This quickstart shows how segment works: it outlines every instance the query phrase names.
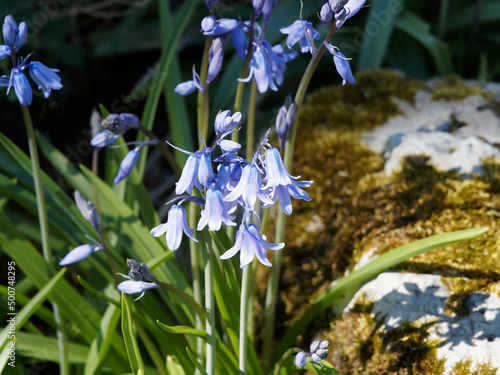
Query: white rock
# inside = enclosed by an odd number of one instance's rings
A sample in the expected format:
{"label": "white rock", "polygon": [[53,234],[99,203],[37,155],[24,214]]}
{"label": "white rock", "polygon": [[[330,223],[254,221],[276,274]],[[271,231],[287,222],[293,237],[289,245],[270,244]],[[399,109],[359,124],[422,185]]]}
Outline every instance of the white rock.
{"label": "white rock", "polygon": [[430,132],[419,131],[409,133],[401,137],[400,143],[392,149],[389,157],[386,162],[384,170],[388,174],[399,168],[401,159],[405,156],[423,154],[429,156],[431,164],[444,171],[449,171],[453,170],[464,175],[478,174],[482,173],[481,161],[487,157],[491,157],[500,158],[500,151],[491,145],[473,136],[465,138],[461,138],[446,132],[436,131]]}
{"label": "white rock", "polygon": [[479,292],[472,293],[467,297],[466,304],[470,311],[468,316],[448,316],[445,312],[445,300],[450,294],[447,288],[441,281],[439,275],[430,275],[386,272],[381,274],[374,280],[363,286],[356,294],[343,313],[349,312],[358,298],[362,297],[366,300],[374,301],[372,313],[384,321],[384,330],[400,327],[403,322],[434,323],[426,328],[430,334],[428,340],[440,340],[441,344],[437,348],[437,359],[446,359],[445,366],[445,374],[450,374],[454,365],[460,361],[471,358],[473,366],[491,360],[491,365],[500,368],[500,298],[495,294],[490,294]]}
{"label": "white rock", "polygon": [[489,103],[484,99],[478,96],[470,96],[460,101],[432,101],[430,93],[426,91],[418,91],[415,96],[415,105],[396,98],[394,99],[403,114],[392,118],[386,123],[369,132],[364,133],[363,142],[374,151],[383,154],[388,160],[384,170],[387,174],[397,169],[403,156],[422,154],[430,156],[432,164],[445,171],[454,170],[468,176],[473,172],[482,173],[481,162],[484,157],[500,157],[500,151],[492,145],[500,143],[500,120],[489,107]]}

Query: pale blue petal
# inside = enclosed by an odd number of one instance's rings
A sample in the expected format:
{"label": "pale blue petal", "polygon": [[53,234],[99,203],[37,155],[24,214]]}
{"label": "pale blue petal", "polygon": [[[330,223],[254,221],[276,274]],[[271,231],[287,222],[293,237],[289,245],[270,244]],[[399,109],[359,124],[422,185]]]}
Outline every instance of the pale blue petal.
{"label": "pale blue petal", "polygon": [[60,266],[64,266],[72,264],[80,261],[91,255],[95,250],[99,250],[99,247],[95,245],[85,244],[80,246],[79,246],[69,252],[59,263]]}

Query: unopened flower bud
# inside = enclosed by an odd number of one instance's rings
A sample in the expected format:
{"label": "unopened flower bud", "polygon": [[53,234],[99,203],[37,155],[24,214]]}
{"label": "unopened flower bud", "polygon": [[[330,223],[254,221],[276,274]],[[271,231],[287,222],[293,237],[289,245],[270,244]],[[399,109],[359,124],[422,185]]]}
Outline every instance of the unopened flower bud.
{"label": "unopened flower bud", "polygon": [[331,9],[328,3],[325,3],[321,9],[319,16],[319,19],[324,23],[328,25],[332,23],[334,16],[334,14]]}

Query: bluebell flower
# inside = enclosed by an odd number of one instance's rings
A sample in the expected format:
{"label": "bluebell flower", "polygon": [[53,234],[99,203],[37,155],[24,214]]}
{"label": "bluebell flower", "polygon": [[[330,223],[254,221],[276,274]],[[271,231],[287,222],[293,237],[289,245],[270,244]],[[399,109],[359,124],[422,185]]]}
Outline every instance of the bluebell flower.
{"label": "bluebell flower", "polygon": [[10,47],[6,45],[0,45],[0,59],[2,59],[8,56],[10,56]]}
{"label": "bluebell flower", "polygon": [[224,55],[224,47],[222,37],[213,38],[209,52],[209,63],[206,82],[208,83],[212,82],[214,78],[218,75],[222,67]]}
{"label": "bluebell flower", "polygon": [[319,39],[320,35],[313,27],[312,23],[307,21],[300,20],[296,20],[291,26],[285,27],[280,28],[280,31],[285,34],[289,34],[286,40],[287,47],[291,49],[294,44],[299,43],[300,48],[302,53],[310,52],[314,55],[316,51],[316,48],[314,44],[314,39]]}
{"label": "bluebell flower", "polygon": [[104,249],[101,244],[85,244],[77,247],[70,251],[59,263],[60,266],[66,266],[80,261],[86,258],[96,251]]}
{"label": "bluebell flower", "polygon": [[262,12],[264,19],[265,22],[267,23],[269,20],[271,14],[278,0],[265,0],[262,8]]}
{"label": "bluebell flower", "polygon": [[202,20],[202,25],[203,34],[207,36],[220,36],[226,34],[230,32],[234,29],[238,27],[239,23],[236,19],[228,19],[226,18],[213,21],[213,16],[209,16]]}
{"label": "bluebell flower", "polygon": [[204,149],[194,152],[190,152],[169,144],[174,148],[184,153],[189,155],[189,156],[185,164],[178,182],[176,184],[176,194],[179,195],[186,191],[190,195],[194,186],[195,187],[202,191],[202,186],[209,187],[213,180],[213,170],[211,157],[212,149],[211,147],[205,147]]}
{"label": "bluebell flower", "polygon": [[137,115],[125,113],[120,114],[110,113],[101,123],[102,131],[101,131],[95,135],[90,142],[92,146],[101,148],[112,144],[113,143],[130,129],[140,127],[140,121]]}
{"label": "bluebell flower", "polygon": [[310,357],[312,361],[322,365],[320,361],[326,359],[328,355],[328,351],[329,341],[325,340],[316,339],[311,343],[310,348],[310,352],[308,353],[302,351],[297,354],[295,360],[295,364],[299,367],[304,367],[307,363],[306,355]]}
{"label": "bluebell flower", "polygon": [[30,74],[34,82],[38,85],[38,89],[43,92],[45,98],[48,98],[50,96],[51,90],[59,90],[63,87],[61,83],[61,80],[58,74],[59,70],[57,69],[52,69],[37,61],[33,61],[28,65]]}
{"label": "bluebell flower", "polygon": [[11,55],[12,51],[17,52],[24,44],[27,38],[27,34],[28,30],[27,26],[25,22],[21,22],[18,26],[14,19],[11,15],[7,15],[4,20],[4,23],[2,28],[5,44],[8,47],[9,51],[8,55]]}
{"label": "bluebell flower", "polygon": [[319,16],[320,21],[328,25],[330,25],[333,23],[334,17],[335,16],[329,4],[330,3],[325,3],[322,7],[320,12],[318,16]]}
{"label": "bluebell flower", "polygon": [[279,86],[283,83],[284,77],[284,73],[286,69],[286,64],[298,56],[298,53],[295,51],[285,51],[283,47],[279,43],[271,48],[272,52],[271,66],[271,70],[274,76],[276,84]]}
{"label": "bluebell flower", "polygon": [[156,282],[156,280],[150,269],[143,263],[138,262],[133,259],[127,259],[127,265],[130,269],[128,275],[119,274],[124,277],[135,281]]}
{"label": "bluebell flower", "polygon": [[262,93],[266,92],[269,88],[274,91],[279,90],[275,82],[275,75],[272,69],[272,48],[267,42],[255,41],[254,44],[255,47],[253,53],[249,66],[250,70],[249,74],[247,78],[240,78],[239,81],[248,82],[253,77],[257,85],[259,92]]}
{"label": "bluebell flower", "polygon": [[228,259],[235,255],[238,252],[240,252],[240,267],[243,268],[250,263],[251,263],[255,256],[262,264],[270,267],[272,265],[267,258],[266,249],[277,250],[284,248],[284,243],[278,243],[280,244],[266,242],[264,237],[260,234],[258,227],[254,224],[249,225],[241,224],[237,232],[234,246],[221,255],[220,259]]}
{"label": "bluebell flower", "polygon": [[266,170],[267,187],[272,188],[271,199],[274,203],[279,199],[281,209],[282,209],[285,214],[290,215],[292,211],[291,197],[298,199],[302,199],[309,202],[311,199],[306,192],[300,188],[309,187],[312,183],[312,181],[294,181],[301,176],[295,177],[291,176],[285,167],[278,149],[272,147],[267,151],[264,165]]}
{"label": "bluebell flower", "polygon": [[324,45],[333,56],[333,60],[337,70],[339,74],[343,79],[342,86],[347,82],[351,84],[355,84],[355,79],[352,73],[349,63],[349,59],[345,57],[345,56],[337,47],[330,44],[324,41]]}
{"label": "bluebell flower", "polygon": [[74,196],[77,207],[81,214],[92,226],[98,233],[101,233],[101,229],[100,220],[99,216],[94,204],[90,201],[87,201],[81,194],[78,190],[74,192]]}
{"label": "bluebell flower", "polygon": [[218,188],[209,188],[206,193],[205,207],[201,213],[201,217],[198,223],[197,230],[200,231],[208,225],[211,232],[218,231],[221,227],[222,223],[232,226],[237,224],[231,221],[235,217],[228,214],[225,203],[223,199],[223,194]]}
{"label": "bluebell flower", "polygon": [[114,180],[115,185],[122,181],[126,177],[130,174],[138,160],[140,147],[136,147],[128,152],[124,159],[122,161],[119,168],[117,175]]}
{"label": "bluebell flower", "polygon": [[365,4],[366,0],[351,0],[347,1],[343,0],[329,0],[328,4],[334,15],[336,27],[337,29],[343,26],[346,20],[354,16],[361,8]]}
{"label": "bluebell flower", "polygon": [[244,209],[248,211],[254,211],[254,208],[257,198],[262,201],[266,205],[272,205],[274,202],[267,196],[265,187],[262,184],[261,173],[255,165],[249,164],[243,168],[240,180],[236,186],[223,200],[228,202],[235,201],[239,199],[242,201]]}
{"label": "bluebell flower", "polygon": [[294,362],[298,367],[304,367],[307,363],[306,354],[304,351],[300,351],[296,356]]}
{"label": "bluebell flower", "polygon": [[199,242],[194,236],[194,231],[188,225],[186,219],[186,213],[184,209],[181,205],[173,205],[169,210],[167,222],[156,227],[151,230],[150,234],[156,237],[158,237],[165,233],[166,237],[167,247],[173,251],[177,250],[180,246],[182,239],[183,233],[196,242]]}
{"label": "bluebell flower", "polygon": [[218,137],[223,137],[230,132],[240,124],[242,116],[241,112],[237,112],[232,115],[230,110],[223,111],[219,111],[215,119],[214,125],[214,129]]}
{"label": "bluebell flower", "polygon": [[120,283],[117,287],[118,290],[126,294],[135,294],[142,293],[138,298],[134,299],[136,301],[144,295],[147,290],[159,288],[157,284],[153,282],[138,281],[132,280],[128,280]]}
{"label": "bluebell flower", "polygon": [[275,124],[276,126],[276,132],[278,136],[279,144],[280,148],[283,150],[286,142],[288,138],[290,129],[295,120],[296,114],[296,108],[295,104],[292,100],[290,95],[288,95],[283,106],[279,109]]}
{"label": "bluebell flower", "polygon": [[119,183],[131,173],[137,162],[139,157],[139,152],[142,147],[149,145],[157,144],[159,140],[153,139],[145,142],[141,142],[140,145],[129,151],[121,163],[117,175],[114,180],[115,185]]}
{"label": "bluebell flower", "polygon": [[[16,95],[21,105],[26,106],[31,105],[33,96],[31,87],[27,78],[18,68],[13,68],[11,77],[15,92]],[[7,94],[9,91],[10,87],[8,87]]]}
{"label": "bluebell flower", "polygon": [[194,67],[194,65],[192,69],[193,75],[193,79],[179,84],[175,87],[174,91],[179,94],[184,96],[192,93],[197,89],[203,93],[204,93],[204,90],[203,85],[199,76],[196,72]]}
{"label": "bluebell flower", "polygon": [[240,27],[234,28],[231,33],[231,38],[233,45],[236,50],[238,56],[241,60],[245,60],[249,44],[246,36],[244,31],[242,29],[243,25],[242,27],[240,23]]}

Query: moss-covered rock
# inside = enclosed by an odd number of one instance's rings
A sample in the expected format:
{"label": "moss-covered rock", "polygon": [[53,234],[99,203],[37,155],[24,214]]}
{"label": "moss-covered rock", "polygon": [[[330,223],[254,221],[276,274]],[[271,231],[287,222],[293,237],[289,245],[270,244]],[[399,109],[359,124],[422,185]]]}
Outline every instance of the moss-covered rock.
{"label": "moss-covered rock", "polygon": [[[472,291],[500,292],[500,160],[484,161],[484,175],[465,179],[455,173],[438,171],[424,156],[407,157],[400,171],[389,176],[382,174],[384,159],[361,144],[362,132],[377,127],[399,112],[391,98],[395,96],[411,102],[416,91],[426,87],[425,83],[388,71],[366,71],[358,75],[356,85],[326,87],[310,95],[302,112],[292,173],[316,182],[308,189],[312,202],[295,201],[294,212],[286,233],[287,245],[284,255],[281,301],[278,305],[279,331],[283,331],[297,315],[347,270],[351,270],[364,253],[373,248],[379,253],[430,235],[462,229],[485,226],[490,228],[487,234],[475,240],[439,249],[401,264],[398,270],[422,273],[437,273],[443,276],[452,293],[447,306],[450,312],[463,313],[463,299]],[[408,324],[394,332],[380,333],[377,322],[367,308],[337,318],[328,313],[310,328],[311,335],[297,344],[307,347],[309,338],[321,334],[333,340],[333,363],[344,374],[421,374],[442,374],[443,363],[435,357],[435,343],[426,341],[425,329]],[[441,100],[458,100],[472,94],[491,100],[493,95],[477,86],[466,85],[454,76],[433,87],[432,95]],[[486,364],[475,371],[465,359],[457,373],[464,374],[472,373],[489,374],[493,370]]]}

